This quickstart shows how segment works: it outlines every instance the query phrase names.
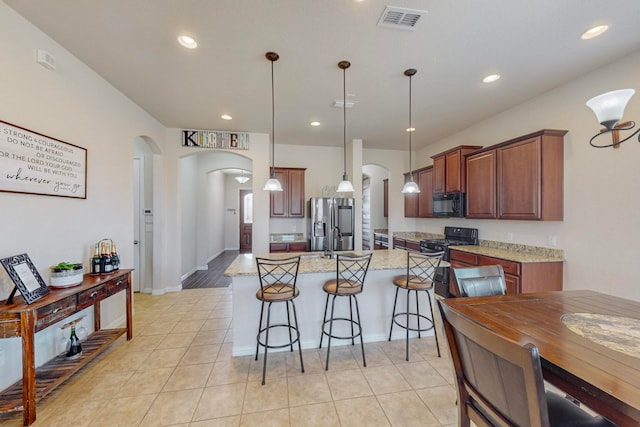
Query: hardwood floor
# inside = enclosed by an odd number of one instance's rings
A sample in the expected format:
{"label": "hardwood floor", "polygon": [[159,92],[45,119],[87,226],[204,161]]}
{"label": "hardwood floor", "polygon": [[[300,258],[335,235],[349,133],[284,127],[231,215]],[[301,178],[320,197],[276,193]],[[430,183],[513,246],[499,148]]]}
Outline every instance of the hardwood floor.
{"label": "hardwood floor", "polygon": [[223,276],[223,273],[239,254],[239,251],[226,251],[208,263],[208,270],[201,270],[197,271],[182,282],[182,289],[212,288],[219,287],[228,287],[231,283],[231,278]]}

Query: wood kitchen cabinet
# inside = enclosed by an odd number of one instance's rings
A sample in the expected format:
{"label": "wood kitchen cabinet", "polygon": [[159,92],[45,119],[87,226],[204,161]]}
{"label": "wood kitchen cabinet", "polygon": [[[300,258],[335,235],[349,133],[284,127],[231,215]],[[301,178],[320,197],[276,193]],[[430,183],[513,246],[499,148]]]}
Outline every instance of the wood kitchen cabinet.
{"label": "wood kitchen cabinet", "polygon": [[393,237],[393,249],[400,249],[409,251],[414,252],[420,252],[420,245],[419,241],[408,240],[403,238]]}
{"label": "wood kitchen cabinet", "polygon": [[307,246],[306,242],[271,242],[270,245],[270,253],[276,253],[297,252],[307,252]]}
{"label": "wood kitchen cabinet", "polygon": [[459,296],[457,286],[453,272],[453,268],[460,268],[491,265],[501,265],[504,271],[507,290],[507,294],[513,294],[548,291],[558,291],[563,289],[563,261],[543,262],[517,262],[510,260],[450,249],[450,290],[453,295]]}
{"label": "wood kitchen cabinet", "polygon": [[389,248],[388,240],[388,236],[387,234],[379,233],[375,233],[374,231],[374,249],[382,249],[384,250]]}
{"label": "wood kitchen cabinet", "polygon": [[383,183],[383,214],[386,219],[388,217],[388,213],[389,187],[389,180],[384,178]]}
{"label": "wood kitchen cabinet", "polygon": [[[413,171],[413,176],[414,180],[420,189],[420,193],[408,194],[404,194],[405,217],[418,217],[423,218],[432,217],[433,195],[432,189],[433,175],[433,166],[429,166]],[[404,173],[406,183],[409,178],[409,173]]]}
{"label": "wood kitchen cabinet", "polygon": [[451,149],[432,157],[433,161],[433,194],[439,194],[449,192],[464,192],[466,182],[465,175],[466,171],[465,164],[465,155],[469,154],[483,147],[479,146],[462,145]]}
{"label": "wood kitchen cabinet", "polygon": [[305,213],[305,168],[274,168],[276,177],[280,182],[283,188],[283,192],[270,192],[270,213],[271,217],[298,218],[303,218]]}
{"label": "wood kitchen cabinet", "polygon": [[563,220],[563,138],[567,131],[561,130],[543,130],[486,148],[467,157],[466,167],[467,171],[467,218],[488,218],[534,220]]}

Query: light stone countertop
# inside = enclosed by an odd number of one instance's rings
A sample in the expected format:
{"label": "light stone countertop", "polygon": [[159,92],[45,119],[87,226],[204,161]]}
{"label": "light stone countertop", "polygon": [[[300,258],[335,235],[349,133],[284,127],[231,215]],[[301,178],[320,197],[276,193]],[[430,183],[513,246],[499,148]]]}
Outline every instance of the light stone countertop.
{"label": "light stone countertop", "polygon": [[540,252],[535,254],[497,248],[486,246],[470,246],[451,246],[450,249],[458,250],[464,252],[508,260],[516,262],[525,263],[550,262],[563,262],[564,260],[561,255],[559,257],[556,250],[550,250],[549,253]]}
{"label": "light stone countertop", "polygon": [[393,235],[394,238],[398,238],[419,243],[421,240],[430,239],[440,239],[444,238],[444,235],[424,232],[417,232],[394,232]]}
{"label": "light stone countertop", "polygon": [[[276,253],[253,255],[255,254],[240,254],[225,271],[224,275],[232,277],[236,276],[257,275],[255,256],[269,258],[285,258],[300,255],[302,256],[298,272],[299,274],[310,273],[322,273],[336,271],[336,260],[321,257],[322,252],[303,252],[301,253]],[[370,265],[368,270],[381,270],[406,269],[407,261],[407,251],[403,250],[398,250],[391,249],[387,250],[361,251],[346,251],[346,253],[361,254],[373,253]],[[442,267],[450,265],[442,260],[441,265]]]}

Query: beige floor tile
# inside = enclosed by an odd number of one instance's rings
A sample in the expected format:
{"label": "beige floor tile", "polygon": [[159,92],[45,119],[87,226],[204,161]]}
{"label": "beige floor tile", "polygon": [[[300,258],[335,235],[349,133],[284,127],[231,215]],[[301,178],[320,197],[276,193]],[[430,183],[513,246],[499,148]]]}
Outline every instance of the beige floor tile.
{"label": "beige floor tile", "polygon": [[375,397],[365,397],[361,398],[344,400],[334,402],[342,426],[358,426],[375,427],[390,426],[389,422],[386,417],[380,405]]}
{"label": "beige floor tile", "polygon": [[440,423],[444,425],[457,423],[458,410],[456,405],[457,393],[453,386],[447,385],[448,386],[434,387],[417,390],[415,391],[421,399],[436,417]]}
{"label": "beige floor tile", "polygon": [[240,423],[241,415],[236,416],[221,418],[210,419],[201,421],[198,421],[190,423],[189,427],[239,427]]}
{"label": "beige floor tile", "polygon": [[212,309],[209,316],[210,319],[219,318],[231,318],[232,316],[232,309]]}
{"label": "beige floor tile", "polygon": [[169,367],[171,368],[158,368],[140,371],[136,371],[127,381],[118,392],[117,396],[134,396],[146,394],[156,394],[160,392],[175,368]]}
{"label": "beige floor tile", "polygon": [[165,336],[162,340],[157,346],[157,349],[177,348],[184,347],[188,347],[191,345],[197,334],[197,332],[183,332],[179,333],[172,333]]}
{"label": "beige floor tile", "polygon": [[317,403],[328,402],[332,400],[332,397],[325,375],[321,373],[319,374],[308,374],[297,376],[289,377],[287,381],[289,397],[289,407],[293,407]]}
{"label": "beige floor tile", "polygon": [[377,398],[392,426],[420,427],[439,426],[439,422],[414,391],[408,391],[396,393],[378,395]]}
{"label": "beige floor tile", "polygon": [[106,405],[99,411],[91,423],[91,427],[124,427],[135,426],[140,423],[151,406],[156,397],[155,395],[140,395],[113,399],[108,401]]}
{"label": "beige floor tile", "polygon": [[122,387],[133,374],[133,371],[116,371],[106,375],[102,375],[94,376],[91,380],[86,382],[75,391],[75,387],[71,387],[69,391],[78,401],[95,400],[106,400],[118,395],[119,392]]}
{"label": "beige floor tile", "polygon": [[151,351],[140,351],[130,352],[125,349],[117,349],[119,351],[108,354],[104,359],[96,371],[103,373],[118,372],[129,370],[134,371],[140,368],[146,361],[153,352]]}
{"label": "beige floor tile", "polygon": [[197,332],[201,330],[206,321],[205,319],[194,319],[190,320],[182,320],[177,323],[171,331],[171,333],[192,332]]}
{"label": "beige floor tile", "polygon": [[232,343],[225,343],[221,345],[220,350],[216,359],[216,362],[225,361],[229,360],[232,356],[232,353],[233,347]]}
{"label": "beige floor tile", "polygon": [[327,372],[326,376],[331,393],[334,401],[354,398],[366,396],[372,396],[373,392],[368,383],[365,377],[360,369],[353,369],[355,370],[341,371],[331,371]]}
{"label": "beige floor tile", "polygon": [[419,389],[429,387],[443,386],[448,384],[446,380],[426,361],[421,361],[398,365],[397,368],[404,377],[414,389]]}
{"label": "beige floor tile", "polygon": [[182,317],[182,320],[208,319],[210,317],[212,310],[207,310],[203,309],[200,305],[195,305],[194,310],[186,312]]}
{"label": "beige floor tile", "polygon": [[[359,365],[351,351],[351,346],[332,346],[330,351],[329,366],[329,371],[349,370],[357,368]],[[326,365],[327,350],[326,345],[326,339],[323,344],[323,348],[319,350],[320,357]],[[358,356],[362,363],[362,356],[360,352],[357,352]]]}
{"label": "beige floor tile", "polygon": [[203,392],[201,388],[192,390],[185,390],[162,393],[158,395],[142,422],[140,426],[148,426],[169,425],[181,423],[187,423],[191,421],[199,400]]}
{"label": "beige floor tile", "polygon": [[290,425],[289,418],[289,413],[288,409],[281,409],[279,410],[267,411],[242,415],[240,426],[243,427],[277,427],[288,426]]}
{"label": "beige floor tile", "polygon": [[[304,367],[304,374],[323,373],[325,372],[324,367],[324,363],[320,358],[318,351],[315,349],[308,349],[306,350],[302,350]],[[286,375],[291,376],[304,375],[301,371],[300,360],[298,351],[292,352],[285,352],[286,366]]]}
{"label": "beige floor tile", "polygon": [[404,378],[396,366],[392,365],[387,365],[383,366],[366,368],[362,371],[370,385],[376,395],[411,390],[411,386]]}
{"label": "beige floor tile", "polygon": [[170,312],[176,313],[178,312],[182,313],[186,312],[190,312],[197,309],[197,307],[195,303],[191,302],[183,302],[181,303],[179,302],[174,304],[167,310]]}
{"label": "beige floor tile", "polygon": [[207,386],[219,385],[237,383],[244,383],[247,381],[251,362],[249,356],[243,357],[236,357],[227,362],[216,362],[214,365],[208,381]]}
{"label": "beige floor tile", "polygon": [[443,378],[450,384],[455,384],[455,376],[454,372],[453,363],[450,358],[440,357],[442,358],[434,358],[428,360],[429,364],[434,367]]}
{"label": "beige floor tile", "polygon": [[340,427],[340,422],[333,402],[327,402],[290,408],[290,423],[291,427]]}
{"label": "beige floor tile", "polygon": [[170,333],[173,328],[179,323],[178,319],[171,320],[167,319],[163,319],[162,323],[157,321],[157,320],[142,327],[137,331],[136,330],[136,335],[140,336],[151,335],[166,334]]}
{"label": "beige floor tile", "polygon": [[179,366],[175,369],[163,388],[162,392],[200,388],[204,388],[207,382],[214,363],[209,363],[207,364],[199,364]]}
{"label": "beige floor tile", "polygon": [[37,427],[37,424],[44,426],[77,426],[79,427],[90,426],[97,413],[108,403],[104,400],[86,401],[73,400],[68,402],[64,405],[59,406],[46,414],[42,414],[34,425]]}
{"label": "beige floor tile", "polygon": [[202,326],[202,330],[214,330],[227,329],[231,324],[231,317],[226,317],[224,318],[217,318],[207,319]]}
{"label": "beige floor tile", "polygon": [[207,363],[212,363],[216,361],[218,353],[220,349],[221,345],[217,344],[211,344],[213,345],[193,346],[189,347],[186,351],[180,362],[180,365],[198,364]]}
{"label": "beige floor tile", "polygon": [[267,380],[265,385],[261,385],[261,380],[249,381],[247,384],[243,409],[242,412],[244,414],[286,408],[289,406],[288,399],[287,382],[285,378],[279,379]]}
{"label": "beige floor tile", "polygon": [[[393,364],[391,360],[382,349],[380,345],[376,343],[365,343],[365,352],[367,367],[370,367]],[[360,346],[351,347],[351,352],[359,367],[363,367],[363,363]]]}
{"label": "beige floor tile", "polygon": [[172,349],[158,349],[149,355],[140,366],[140,370],[146,370],[167,367],[176,367],[179,363],[187,349],[185,348],[174,348]]}
{"label": "beige floor tile", "polygon": [[153,351],[161,342],[164,338],[163,335],[149,335],[147,336],[136,336],[130,341],[126,341],[121,344],[128,351]]}
{"label": "beige floor tile", "polygon": [[[267,356],[266,381],[273,379],[281,378],[286,376],[286,369],[285,352],[269,352]],[[251,358],[251,363],[248,380],[252,381],[262,381],[263,363],[263,353],[261,351],[257,361]]]}
{"label": "beige floor tile", "polygon": [[195,346],[199,345],[203,345],[220,344],[224,342],[227,331],[225,330],[210,330],[204,331],[200,330],[196,335],[191,344]]}
{"label": "beige floor tile", "polygon": [[244,383],[208,387],[206,387],[203,392],[193,418],[193,422],[215,418],[227,417],[241,414],[244,400],[246,384]]}

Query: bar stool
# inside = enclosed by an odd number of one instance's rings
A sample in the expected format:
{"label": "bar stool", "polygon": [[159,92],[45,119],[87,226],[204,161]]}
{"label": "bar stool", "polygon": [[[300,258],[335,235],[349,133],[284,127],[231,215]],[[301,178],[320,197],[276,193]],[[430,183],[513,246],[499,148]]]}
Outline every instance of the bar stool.
{"label": "bar stool", "polygon": [[[431,300],[431,296],[429,291],[433,289],[434,277],[436,271],[440,264],[444,251],[439,252],[423,253],[407,252],[407,271],[405,275],[401,275],[393,277],[393,283],[396,287],[396,290],[389,337],[390,342],[394,323],[406,330],[406,361],[409,361],[409,331],[418,332],[418,337],[421,338],[421,333],[433,329],[439,358],[441,356],[440,351],[437,333],[435,327],[433,306]],[[419,291],[425,291],[430,308],[431,319],[424,315],[420,314],[419,303]],[[399,289],[407,290],[406,307],[407,312],[396,313],[396,308]],[[415,313],[410,311],[410,297],[411,291],[415,291],[416,309]],[[411,326],[410,319],[417,319],[417,328]],[[420,322],[423,319],[428,322],[428,327],[422,328]],[[406,319],[403,325],[400,320],[403,316]]]}
{"label": "bar stool", "polygon": [[[363,361],[363,364],[366,368],[366,363],[359,310],[357,299],[357,295],[362,292],[372,253],[364,255],[358,255],[336,254],[336,279],[329,280],[324,283],[323,289],[327,294],[324,313],[321,338],[319,348],[322,348],[323,336],[328,335],[327,356],[325,370],[328,370],[331,344],[331,339],[350,339],[354,346],[356,337],[360,337]],[[350,318],[342,317],[334,318],[335,298],[344,296],[348,297]],[[333,330],[333,325],[334,321],[344,321],[349,322],[351,330],[351,335],[345,336],[334,335]],[[329,319],[327,319],[327,313],[330,295],[332,297],[331,314]],[[353,303],[355,303],[356,313],[357,320],[353,320]],[[325,330],[328,323],[329,331]],[[353,328],[357,325],[357,331]]]}
{"label": "bar stool", "polygon": [[[262,385],[265,384],[267,357],[267,348],[282,348],[290,346],[292,352],[293,346],[297,341],[300,358],[301,370],[304,374],[304,369],[300,341],[297,316],[294,300],[299,294],[299,290],[296,285],[300,256],[276,259],[256,257],[256,262],[259,276],[260,286],[255,297],[262,302],[257,340],[255,360],[257,360],[260,346],[264,347],[264,353]],[[271,304],[284,302],[286,306],[287,323],[271,324]],[[272,328],[288,328],[289,342],[282,344],[274,345],[269,343],[269,333]],[[268,302],[266,323],[263,327],[264,304]],[[289,303],[293,310],[294,324],[291,323]],[[260,339],[264,333],[264,342]]]}

